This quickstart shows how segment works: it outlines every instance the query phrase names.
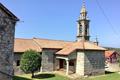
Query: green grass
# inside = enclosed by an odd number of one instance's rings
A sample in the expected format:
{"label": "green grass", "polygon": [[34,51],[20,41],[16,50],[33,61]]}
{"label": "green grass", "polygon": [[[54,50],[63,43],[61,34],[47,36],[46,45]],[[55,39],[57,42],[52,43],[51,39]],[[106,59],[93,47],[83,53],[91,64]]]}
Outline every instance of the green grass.
{"label": "green grass", "polygon": [[66,77],[64,77],[60,75],[55,74],[43,73],[45,74],[41,74],[35,75],[35,78],[31,79],[31,75],[29,74],[21,75],[15,76],[13,80],[70,80]]}
{"label": "green grass", "polygon": [[[69,78],[61,76],[61,75],[54,74],[44,73],[45,74],[40,74],[36,75],[34,79],[29,78],[32,76],[29,74],[22,75],[16,76],[15,76],[13,80],[71,80]],[[105,75],[97,76],[85,78],[75,79],[76,80],[120,80],[120,74],[116,73],[108,73]]]}
{"label": "green grass", "polygon": [[97,76],[95,76],[87,78],[81,79],[76,79],[79,80],[120,80],[120,74],[116,73],[106,73],[108,74]]}
{"label": "green grass", "polygon": [[107,74],[102,76],[98,76],[88,79],[89,80],[120,80],[120,74],[116,73],[109,73],[111,74]]}
{"label": "green grass", "polygon": [[31,80],[31,79],[18,76],[14,76],[13,80]]}

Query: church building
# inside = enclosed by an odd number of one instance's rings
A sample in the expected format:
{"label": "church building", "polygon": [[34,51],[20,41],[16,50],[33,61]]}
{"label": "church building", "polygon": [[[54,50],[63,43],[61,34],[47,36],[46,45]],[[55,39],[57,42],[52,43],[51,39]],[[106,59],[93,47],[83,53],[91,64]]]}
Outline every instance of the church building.
{"label": "church building", "polygon": [[71,42],[69,41],[54,40],[46,39],[37,38],[29,39],[16,38],[15,40],[14,51],[14,60],[15,66],[19,66],[21,64],[19,64],[21,57],[22,54],[27,50],[31,49],[35,50],[41,54],[42,58],[42,63],[41,72],[49,72],[63,70],[65,71],[66,75],[69,75],[71,71],[72,72],[81,76],[90,75],[97,75],[104,74],[105,72],[105,57],[104,52],[105,54],[105,49],[101,47],[90,41],[89,27],[89,23],[90,21],[87,17],[87,11],[85,5],[84,1],[80,12],[80,16],[77,22],[77,30],[76,41]]}

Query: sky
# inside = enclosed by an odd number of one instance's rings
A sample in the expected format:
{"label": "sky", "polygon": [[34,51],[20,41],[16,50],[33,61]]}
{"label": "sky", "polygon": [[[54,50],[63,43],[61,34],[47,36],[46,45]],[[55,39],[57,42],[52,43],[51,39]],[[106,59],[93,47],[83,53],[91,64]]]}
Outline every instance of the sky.
{"label": "sky", "polygon": [[[17,16],[20,20],[16,25],[15,37],[18,38],[33,38],[33,37],[49,39],[61,40],[70,41],[75,41],[76,39],[77,23],[78,17],[79,17],[82,4],[82,0],[0,0],[2,4],[3,4],[13,13]],[[101,46],[110,47],[115,47],[120,48],[120,25],[119,27],[120,21],[120,4],[119,6],[120,0],[97,0],[102,8],[105,14],[105,16],[103,13],[97,3],[96,0],[86,0],[86,6],[88,13],[88,14],[90,21],[90,37],[91,41],[95,41],[96,35],[98,38],[99,42]],[[107,15],[107,19],[106,17]]]}

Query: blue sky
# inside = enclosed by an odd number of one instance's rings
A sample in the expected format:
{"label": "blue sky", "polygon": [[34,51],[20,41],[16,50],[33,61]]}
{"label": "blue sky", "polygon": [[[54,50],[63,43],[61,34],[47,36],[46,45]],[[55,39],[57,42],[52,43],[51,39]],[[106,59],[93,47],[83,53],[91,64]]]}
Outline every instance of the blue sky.
{"label": "blue sky", "polygon": [[[17,23],[16,28],[15,37],[18,38],[32,38],[34,37],[52,39],[69,41],[74,41],[76,40],[77,22],[76,22],[80,14],[81,4],[82,6],[82,0],[1,0],[1,4],[2,3],[19,18],[21,21]],[[91,20],[90,23],[90,30],[91,40],[95,40],[96,34],[97,36],[101,46],[118,47],[120,47],[120,25],[119,27],[120,21],[120,4],[119,6],[120,1],[118,0],[98,0],[103,9],[104,9],[105,13],[109,19],[113,26],[110,25],[101,11],[96,2],[96,0],[86,0],[86,5],[88,13],[89,19]]]}

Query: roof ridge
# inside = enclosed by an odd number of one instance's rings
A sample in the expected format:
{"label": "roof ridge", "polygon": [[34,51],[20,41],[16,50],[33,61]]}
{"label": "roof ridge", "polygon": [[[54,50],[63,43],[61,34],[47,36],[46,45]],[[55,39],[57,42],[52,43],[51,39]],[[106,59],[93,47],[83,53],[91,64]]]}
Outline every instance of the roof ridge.
{"label": "roof ridge", "polygon": [[14,38],[16,39],[27,40],[31,40],[33,39],[25,38]]}
{"label": "roof ridge", "polygon": [[43,38],[39,38],[33,37],[33,39],[38,39],[45,40],[56,41],[68,42],[73,42],[75,41],[71,41],[59,40],[49,39]]}

